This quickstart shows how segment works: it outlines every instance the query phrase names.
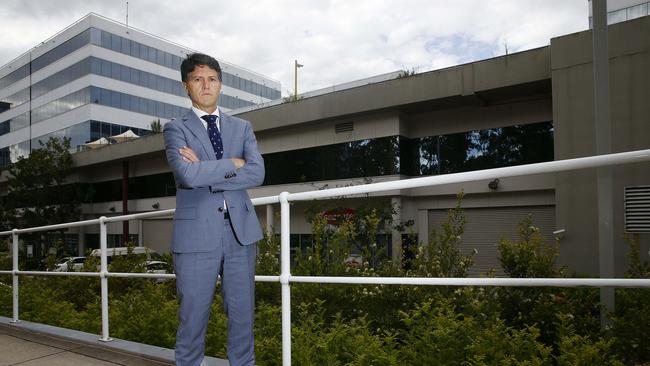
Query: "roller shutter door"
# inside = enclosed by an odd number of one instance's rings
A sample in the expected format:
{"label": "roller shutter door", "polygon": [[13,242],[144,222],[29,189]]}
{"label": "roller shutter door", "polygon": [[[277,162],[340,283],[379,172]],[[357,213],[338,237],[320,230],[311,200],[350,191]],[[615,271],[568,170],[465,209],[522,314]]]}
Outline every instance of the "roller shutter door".
{"label": "roller shutter door", "polygon": [[142,224],[143,236],[143,245],[154,250],[159,253],[165,253],[170,251],[171,245],[173,219],[153,219],[151,220],[143,220]]}
{"label": "roller shutter door", "polygon": [[[554,206],[526,206],[518,207],[467,208],[463,210],[467,221],[464,234],[461,243],[461,249],[464,254],[471,253],[474,248],[479,251],[474,257],[474,265],[470,272],[470,276],[478,276],[492,269],[496,270],[497,275],[504,275],[498,260],[498,243],[503,238],[515,241],[518,237],[518,225],[528,214],[532,214],[533,225],[540,228],[543,236],[552,243],[554,239],[552,232],[556,230]],[[429,210],[429,229],[436,229],[439,233],[441,229],[441,223],[446,221],[448,210]]]}

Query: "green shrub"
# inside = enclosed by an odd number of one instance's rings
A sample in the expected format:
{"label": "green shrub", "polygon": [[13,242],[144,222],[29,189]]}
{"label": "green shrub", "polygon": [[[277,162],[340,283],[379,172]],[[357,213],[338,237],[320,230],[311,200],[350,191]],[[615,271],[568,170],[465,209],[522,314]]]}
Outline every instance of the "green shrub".
{"label": "green shrub", "polygon": [[[638,363],[650,363],[650,343],[647,338],[650,333],[650,291],[646,287],[636,289],[616,289],[616,309],[610,316],[613,322],[611,331],[614,336],[614,342],[613,346],[616,352],[627,364]],[[626,273],[626,278],[650,278],[650,263],[641,260],[640,247],[637,241],[632,238],[628,238],[630,249],[628,256],[629,260],[629,269]]]}
{"label": "green shrub", "polygon": [[471,344],[466,348],[466,352],[469,356],[466,365],[478,366],[497,365],[528,365],[532,366],[545,365],[551,365],[551,347],[545,345],[539,339],[539,330],[533,326],[529,326],[522,329],[517,329],[506,326],[503,321],[498,320],[493,322],[488,323],[486,327],[472,339]]}
{"label": "green shrub", "polygon": [[342,365],[357,366],[366,365],[387,366],[397,364],[397,357],[394,351],[394,339],[392,334],[378,330],[378,336],[370,332],[371,324],[363,317],[351,320],[344,320],[339,314],[330,320],[326,318],[325,312],[322,306],[323,302],[317,300],[310,304],[302,304],[298,307],[297,316],[298,320],[294,324],[292,331],[293,346],[292,362],[297,365]]}
{"label": "green shrub", "polygon": [[462,365],[465,355],[465,349],[471,342],[472,338],[476,337],[479,326],[473,317],[457,313],[450,302],[444,302],[436,304],[428,300],[415,309],[403,314],[403,320],[407,328],[400,337],[402,346],[401,351],[401,363],[407,365],[435,366],[440,365]]}
{"label": "green shrub", "polygon": [[455,208],[449,210],[447,220],[441,224],[441,231],[432,230],[427,242],[421,243],[415,256],[412,262],[412,268],[407,275],[426,277],[466,277],[469,270],[473,264],[472,255],[464,255],[461,251],[459,247],[464,232],[466,221],[461,205],[463,196],[462,192],[457,195],[457,204]]}
{"label": "green shrub", "polygon": [[168,348],[174,348],[176,331],[178,324],[177,314],[178,310],[178,305],[175,297],[171,296],[164,287],[147,280],[135,279],[134,281],[140,282],[141,288],[134,288],[120,296],[111,297],[109,307],[110,331],[112,337],[135,341]]}
{"label": "green shrub", "polygon": [[622,366],[623,363],[615,359],[611,352],[611,347],[614,340],[608,340],[601,338],[594,340],[591,337],[577,334],[575,328],[575,320],[570,316],[559,315],[559,320],[560,336],[558,346],[558,355],[556,359],[558,366],[589,366],[593,365],[610,366]]}

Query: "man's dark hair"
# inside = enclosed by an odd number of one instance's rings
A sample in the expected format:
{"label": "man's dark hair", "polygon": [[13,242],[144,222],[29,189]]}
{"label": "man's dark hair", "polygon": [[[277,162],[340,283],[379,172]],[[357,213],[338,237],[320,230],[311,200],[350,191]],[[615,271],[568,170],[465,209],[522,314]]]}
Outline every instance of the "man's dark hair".
{"label": "man's dark hair", "polygon": [[210,56],[205,54],[197,53],[193,53],[187,55],[186,59],[184,59],[180,67],[181,74],[181,78],[183,82],[187,82],[187,78],[188,74],[194,71],[195,67],[199,65],[204,65],[216,71],[217,72],[219,81],[222,81],[222,75],[220,66],[217,60]]}

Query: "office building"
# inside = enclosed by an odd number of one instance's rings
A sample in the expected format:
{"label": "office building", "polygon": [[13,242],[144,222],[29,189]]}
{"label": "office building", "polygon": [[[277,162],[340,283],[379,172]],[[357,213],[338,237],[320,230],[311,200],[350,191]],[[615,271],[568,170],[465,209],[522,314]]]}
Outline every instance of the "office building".
{"label": "office building", "polygon": [[[88,142],[122,133],[130,129],[137,135],[149,134],[152,121],[159,120],[163,123],[169,119],[180,115],[191,105],[180,81],[179,67],[184,57],[194,51],[161,38],[91,13],[17,58],[0,68],[0,167],[6,166],[21,156],[25,156],[50,136],[69,137],[73,148],[78,149]],[[223,84],[220,107],[227,111],[280,98],[280,84],[276,81],[232,64],[221,61],[223,72]]]}

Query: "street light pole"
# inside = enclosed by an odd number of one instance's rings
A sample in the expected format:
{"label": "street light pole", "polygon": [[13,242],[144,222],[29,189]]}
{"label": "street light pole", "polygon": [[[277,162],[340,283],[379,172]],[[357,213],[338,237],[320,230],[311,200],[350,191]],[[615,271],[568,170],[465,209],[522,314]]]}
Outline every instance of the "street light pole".
{"label": "street light pole", "polygon": [[303,65],[298,63],[297,59],[295,60],[294,61],[294,100],[297,100],[298,96],[297,87],[297,72],[298,68],[303,67]]}

